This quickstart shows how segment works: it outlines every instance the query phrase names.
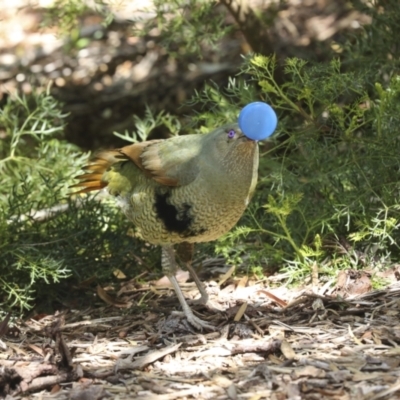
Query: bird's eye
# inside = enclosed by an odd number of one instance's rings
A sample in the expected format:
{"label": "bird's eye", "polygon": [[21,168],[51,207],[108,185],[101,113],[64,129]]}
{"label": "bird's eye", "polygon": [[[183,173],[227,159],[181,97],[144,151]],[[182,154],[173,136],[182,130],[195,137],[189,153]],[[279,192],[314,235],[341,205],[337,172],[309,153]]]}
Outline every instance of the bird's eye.
{"label": "bird's eye", "polygon": [[234,138],[236,133],[232,128],[227,134],[227,137],[230,139]]}

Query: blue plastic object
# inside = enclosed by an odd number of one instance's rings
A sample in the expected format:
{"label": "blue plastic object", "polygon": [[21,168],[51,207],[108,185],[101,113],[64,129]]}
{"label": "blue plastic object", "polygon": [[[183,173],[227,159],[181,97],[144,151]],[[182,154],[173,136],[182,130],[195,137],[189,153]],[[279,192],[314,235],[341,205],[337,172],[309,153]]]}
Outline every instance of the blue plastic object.
{"label": "blue plastic object", "polygon": [[238,120],[238,124],[241,130],[248,138],[256,141],[263,140],[272,135],[276,128],[278,120],[275,112],[271,106],[263,102],[253,102],[246,105],[240,112]]}

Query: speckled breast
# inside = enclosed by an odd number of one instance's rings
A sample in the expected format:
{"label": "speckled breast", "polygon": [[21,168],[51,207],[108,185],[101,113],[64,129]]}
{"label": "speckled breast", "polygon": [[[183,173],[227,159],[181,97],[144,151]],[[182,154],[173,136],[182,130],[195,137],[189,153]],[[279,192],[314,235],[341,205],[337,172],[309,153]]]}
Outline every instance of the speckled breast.
{"label": "speckled breast", "polygon": [[153,185],[138,188],[131,196],[129,200],[130,206],[122,208],[126,215],[139,229],[143,239],[151,243],[160,245],[184,242],[204,242],[214,240],[229,231],[237,222],[245,210],[247,204],[246,194],[235,191],[227,192],[223,188],[215,190],[198,190],[196,186],[172,188],[163,188]]}

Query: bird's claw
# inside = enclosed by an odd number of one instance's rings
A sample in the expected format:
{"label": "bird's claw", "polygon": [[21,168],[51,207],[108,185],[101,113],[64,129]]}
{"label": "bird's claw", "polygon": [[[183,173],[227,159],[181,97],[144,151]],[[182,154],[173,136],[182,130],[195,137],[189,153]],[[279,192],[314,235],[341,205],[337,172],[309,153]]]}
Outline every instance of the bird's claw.
{"label": "bird's claw", "polygon": [[175,315],[180,315],[178,316],[186,317],[187,320],[192,326],[201,331],[204,329],[212,331],[216,331],[216,327],[201,319],[197,317],[192,313],[178,312],[174,312]]}
{"label": "bird's claw", "polygon": [[214,331],[216,330],[216,327],[203,320],[199,318],[194,315],[192,315],[190,319],[188,317],[188,322],[194,326],[201,331],[204,329]]}

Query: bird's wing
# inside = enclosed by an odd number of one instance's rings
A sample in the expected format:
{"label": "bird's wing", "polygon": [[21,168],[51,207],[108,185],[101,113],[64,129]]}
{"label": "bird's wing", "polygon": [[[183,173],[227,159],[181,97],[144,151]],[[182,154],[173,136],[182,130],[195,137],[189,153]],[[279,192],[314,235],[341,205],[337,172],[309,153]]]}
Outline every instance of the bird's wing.
{"label": "bird's wing", "polygon": [[199,167],[198,164],[198,158],[200,147],[200,143],[198,135],[188,135],[166,140],[155,140],[138,143],[121,148],[120,153],[128,158],[132,161],[149,177],[161,185],[170,186],[183,186],[188,184],[194,180],[198,174]]}
{"label": "bird's wing", "polygon": [[80,182],[70,187],[73,188],[81,188],[73,194],[84,193],[101,189],[112,184],[108,171],[112,170],[125,161],[131,161],[149,178],[164,186],[183,186],[188,184],[194,180],[198,174],[199,169],[197,157],[199,153],[200,146],[199,135],[189,135],[166,140],[154,140],[137,143],[115,150],[104,151],[97,154],[95,156],[88,165],[84,167],[86,173],[76,177]]}

